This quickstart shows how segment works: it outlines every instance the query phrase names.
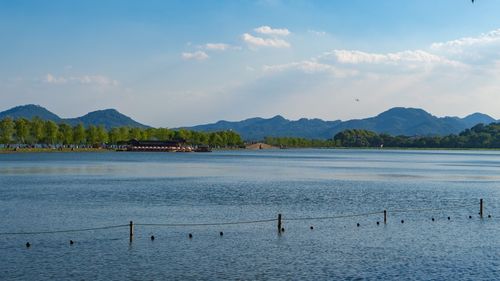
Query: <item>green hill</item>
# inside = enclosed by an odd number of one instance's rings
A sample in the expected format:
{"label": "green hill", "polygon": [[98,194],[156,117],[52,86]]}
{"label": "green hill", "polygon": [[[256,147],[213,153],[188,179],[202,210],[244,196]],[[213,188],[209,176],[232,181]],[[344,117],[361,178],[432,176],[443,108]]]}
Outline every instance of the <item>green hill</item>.
{"label": "green hill", "polygon": [[361,129],[393,135],[420,136],[442,136],[452,134],[457,134],[464,130],[481,123],[490,124],[496,120],[485,114],[477,113],[468,116],[464,118],[454,117],[436,117],[421,109],[411,108],[395,107],[371,118],[342,121],[338,120],[334,121],[326,121],[319,119],[307,119],[305,118],[294,121],[286,119],[279,115],[268,119],[260,118],[253,118],[235,122],[225,121],[220,121],[216,123],[190,127],[186,127],[186,129],[198,131],[204,131],[233,130],[241,135],[244,139],[253,141],[262,140],[266,137],[291,137],[311,139],[330,139],[337,133],[349,129]]}
{"label": "green hill", "polygon": [[90,125],[96,125],[94,126],[102,125],[108,130],[114,127],[148,128],[149,126],[140,123],[114,109],[109,109],[94,111],[80,117],[64,119],[55,114],[43,107],[38,105],[29,104],[15,107],[2,112],[0,112],[0,120],[7,117],[10,117],[14,119],[22,118],[31,119],[34,117],[38,117],[43,120],[51,120],[57,123],[66,123],[71,125],[75,125],[81,123],[86,127]]}

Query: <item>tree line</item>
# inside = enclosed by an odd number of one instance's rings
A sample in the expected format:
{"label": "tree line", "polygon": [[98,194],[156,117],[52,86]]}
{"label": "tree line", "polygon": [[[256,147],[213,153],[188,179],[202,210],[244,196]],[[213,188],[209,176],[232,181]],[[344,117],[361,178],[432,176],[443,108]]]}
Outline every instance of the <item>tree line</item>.
{"label": "tree line", "polygon": [[[117,127],[108,130],[103,126],[96,126],[92,125],[85,127],[82,123],[72,126],[65,123],[58,123],[48,120],[43,120],[37,117],[30,120],[25,118],[13,119],[8,117],[0,120],[0,144],[7,145],[13,144],[26,145],[99,146],[106,145],[113,145],[133,139],[142,140],[183,140],[192,145],[209,145],[213,147],[242,147],[244,143],[240,135],[233,131],[201,132],[182,129],[176,130],[165,128],[151,128]],[[324,140],[289,137],[265,137],[264,142],[270,145],[283,148],[330,147],[379,147],[410,148],[500,148],[500,123],[493,123],[488,125],[479,124],[458,134],[453,134],[446,136],[393,136],[383,133],[378,133],[361,129],[349,129],[335,134],[333,138]]]}
{"label": "tree line", "polygon": [[242,146],[243,142],[239,134],[232,131],[206,132],[191,131],[182,129],[178,130],[174,130],[166,128],[147,128],[125,127],[117,127],[107,130],[103,125],[97,126],[91,125],[86,127],[81,123],[74,126],[64,123],[59,124],[50,120],[43,120],[37,117],[30,120],[25,118],[13,119],[9,117],[0,120],[0,144],[7,145],[13,144],[26,145],[47,145],[51,146],[55,145],[70,146],[92,146],[113,145],[133,139],[142,140],[158,140],[162,141],[175,140],[186,140],[187,143],[193,145],[209,145],[213,147],[235,147]]}
{"label": "tree line", "polygon": [[330,147],[381,147],[404,148],[500,148],[500,123],[493,123],[488,125],[479,124],[458,134],[453,134],[445,136],[392,136],[388,134],[375,132],[361,129],[351,129],[345,130],[334,135],[333,139],[323,140],[319,140],[289,137],[266,137],[263,142],[277,147],[288,148],[319,147],[327,148]]}
{"label": "tree line", "polygon": [[365,130],[346,130],[335,135],[334,138],[336,145],[344,147],[378,147],[417,148],[500,148],[500,123],[494,123],[487,125],[479,124],[458,134],[453,134],[445,136],[393,136],[386,134],[379,134]]}
{"label": "tree line", "polygon": [[336,146],[334,141],[330,139],[331,140],[311,139],[291,137],[265,137],[264,143],[277,147],[284,148],[323,148],[334,147]]}

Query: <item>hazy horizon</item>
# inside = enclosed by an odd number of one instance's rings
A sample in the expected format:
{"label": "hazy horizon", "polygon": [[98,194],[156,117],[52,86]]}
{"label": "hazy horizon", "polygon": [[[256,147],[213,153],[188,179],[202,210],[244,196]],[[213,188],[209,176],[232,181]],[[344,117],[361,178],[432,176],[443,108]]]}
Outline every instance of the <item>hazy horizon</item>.
{"label": "hazy horizon", "polygon": [[500,105],[500,18],[496,15],[500,8],[500,2],[461,0],[430,1],[298,1],[263,0],[259,1],[206,1],[200,2],[178,1],[73,1],[0,1],[0,31],[4,44],[0,45],[0,73],[1,111],[23,104],[38,104],[64,118],[79,116],[95,110],[114,108],[137,121],[156,127],[174,127],[210,123],[220,120],[241,120],[254,117],[268,118],[279,115],[291,120],[303,118],[319,118],[325,120],[345,120],[371,117],[393,107],[421,108],[436,116],[464,116],[477,112],[500,118],[496,112]]}

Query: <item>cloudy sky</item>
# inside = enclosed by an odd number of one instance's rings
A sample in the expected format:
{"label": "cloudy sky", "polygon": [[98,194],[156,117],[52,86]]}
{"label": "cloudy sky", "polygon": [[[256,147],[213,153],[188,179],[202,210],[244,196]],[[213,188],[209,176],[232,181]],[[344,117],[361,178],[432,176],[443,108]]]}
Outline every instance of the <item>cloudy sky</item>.
{"label": "cloudy sky", "polygon": [[56,0],[18,1],[0,0],[0,110],[23,104],[33,103],[41,105],[63,117],[75,117],[96,109],[115,108],[139,121],[153,126],[172,127],[212,122],[222,119],[237,120],[258,116],[269,117],[279,114],[289,119],[316,118],[331,120],[369,117],[395,106],[422,108],[438,116],[462,116],[479,111],[500,119],[500,1],[476,0],[473,5],[470,0],[411,0],[287,1],[283,0],[231,1],[138,1],[113,0],[60,1]]}

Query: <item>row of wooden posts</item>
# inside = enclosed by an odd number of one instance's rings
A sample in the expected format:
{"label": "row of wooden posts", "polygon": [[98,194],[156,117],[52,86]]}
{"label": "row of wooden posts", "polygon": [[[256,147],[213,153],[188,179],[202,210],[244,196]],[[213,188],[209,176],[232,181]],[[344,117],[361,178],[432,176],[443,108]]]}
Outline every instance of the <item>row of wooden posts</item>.
{"label": "row of wooden posts", "polygon": [[[278,214],[277,223],[278,233],[280,234],[285,231],[284,230],[282,222],[282,213]],[[134,241],[133,240],[134,232],[134,226],[133,221],[130,221],[129,224],[129,234],[130,242]],[[479,212],[480,218],[483,218],[483,199],[480,199],[480,208]],[[383,211],[384,219],[384,224],[387,224],[387,210],[385,210]]]}

